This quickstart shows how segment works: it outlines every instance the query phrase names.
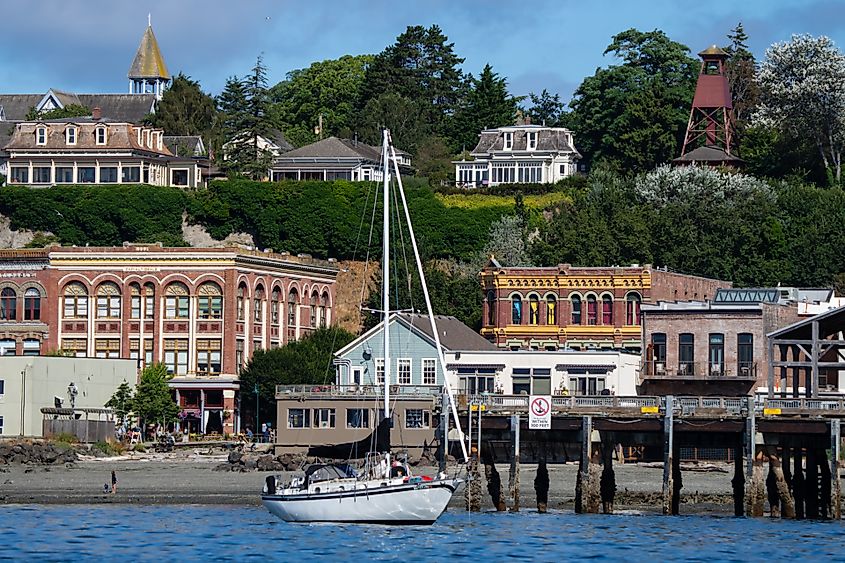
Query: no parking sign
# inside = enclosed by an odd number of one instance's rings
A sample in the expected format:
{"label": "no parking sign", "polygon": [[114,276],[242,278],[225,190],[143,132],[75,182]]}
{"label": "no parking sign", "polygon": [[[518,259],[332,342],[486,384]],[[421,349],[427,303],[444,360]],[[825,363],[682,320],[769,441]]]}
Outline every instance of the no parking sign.
{"label": "no parking sign", "polygon": [[529,397],[529,430],[547,430],[551,428],[551,404],[552,406],[551,396],[539,396],[533,395]]}

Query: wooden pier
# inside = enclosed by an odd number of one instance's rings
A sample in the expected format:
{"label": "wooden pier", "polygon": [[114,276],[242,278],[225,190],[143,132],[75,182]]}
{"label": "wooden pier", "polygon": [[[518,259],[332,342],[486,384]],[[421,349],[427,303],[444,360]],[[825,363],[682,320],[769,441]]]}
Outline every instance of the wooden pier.
{"label": "wooden pier", "polygon": [[[579,460],[575,502],[576,513],[612,512],[616,488],[613,461],[621,447],[644,448],[663,453],[663,514],[678,514],[682,485],[681,448],[712,448],[729,451],[734,463],[733,490],[735,515],[763,516],[767,503],[772,517],[840,519],[841,496],[839,462],[841,451],[840,422],[845,416],[845,400],[818,398],[688,397],[664,396],[554,396],[550,430],[529,430],[528,418],[529,396],[480,395],[457,397],[464,427],[474,447],[476,476],[483,465],[487,476],[496,475],[493,484],[488,476],[489,491],[498,510],[505,510],[507,498],[510,510],[520,510],[518,478],[520,462],[538,463],[536,483],[540,511],[545,510],[548,482],[547,463]],[[508,493],[503,490],[494,463],[511,463]]]}

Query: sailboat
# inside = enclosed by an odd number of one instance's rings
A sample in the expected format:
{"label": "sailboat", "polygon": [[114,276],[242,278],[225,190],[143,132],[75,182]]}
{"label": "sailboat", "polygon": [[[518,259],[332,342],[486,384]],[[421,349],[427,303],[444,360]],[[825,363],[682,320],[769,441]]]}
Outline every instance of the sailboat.
{"label": "sailboat", "polygon": [[[383,166],[383,219],[382,288],[384,359],[383,417],[372,437],[349,445],[323,447],[326,453],[342,451],[367,451],[364,466],[360,474],[347,464],[313,464],[305,468],[304,473],[283,484],[273,476],[267,476],[261,501],[271,513],[287,522],[318,522],[386,524],[433,524],[445,510],[454,493],[463,481],[459,477],[440,473],[433,478],[413,475],[406,461],[394,456],[390,450],[391,413],[390,409],[389,310],[389,271],[390,217],[389,213],[391,162],[401,200],[438,354],[438,360],[445,370],[445,363],[429,295],[404,193],[395,150],[392,146],[389,131],[385,129],[383,133],[382,160]],[[460,430],[455,402],[447,378],[445,384],[455,425]],[[462,436],[460,442],[465,462],[468,456]]]}

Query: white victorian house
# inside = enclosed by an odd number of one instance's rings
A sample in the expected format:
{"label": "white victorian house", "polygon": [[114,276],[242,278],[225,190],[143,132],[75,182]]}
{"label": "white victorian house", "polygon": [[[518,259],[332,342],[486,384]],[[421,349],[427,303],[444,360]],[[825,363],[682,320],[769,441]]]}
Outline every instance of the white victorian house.
{"label": "white victorian house", "polygon": [[455,181],[457,185],[470,188],[515,183],[553,183],[575,174],[581,155],[575,148],[572,131],[565,128],[525,124],[485,130],[481,132],[479,142],[470,154],[473,160],[454,161],[455,169]]}

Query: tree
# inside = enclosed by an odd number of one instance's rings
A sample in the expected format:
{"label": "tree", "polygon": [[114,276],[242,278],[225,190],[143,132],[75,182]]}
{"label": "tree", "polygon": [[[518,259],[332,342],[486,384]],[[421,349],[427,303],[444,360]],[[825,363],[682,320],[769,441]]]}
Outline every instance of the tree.
{"label": "tree", "polygon": [[422,103],[402,96],[397,93],[388,92],[368,101],[359,115],[360,124],[358,129],[361,133],[363,139],[372,144],[377,145],[381,144],[381,132],[384,127],[389,128],[395,146],[411,153],[416,153],[419,145],[423,140],[435,133],[433,124],[427,119],[429,108]]}
{"label": "tree", "polygon": [[533,124],[544,124],[552,127],[560,125],[564,112],[565,104],[561,102],[559,94],[552,95],[545,89],[538,95],[532,92],[528,94],[531,105],[526,111],[526,115],[531,118]]}
{"label": "tree", "polygon": [[255,398],[254,389],[257,384],[259,391],[259,408],[261,420],[276,420],[275,391],[277,385],[294,385],[298,384],[323,385],[334,383],[333,354],[354,339],[355,335],[339,327],[328,327],[319,329],[299,340],[293,341],[279,348],[255,351],[253,355],[240,375],[242,417],[245,422],[255,419]]}
{"label": "tree", "polygon": [[576,143],[587,161],[609,160],[626,170],[647,170],[676,156],[684,136],[696,82],[698,62],[688,56],[689,48],[670,39],[661,31],[642,32],[635,29],[630,29],[614,36],[604,54],[611,53],[623,63],[596,70],[594,75],[585,79],[576,91],[570,104],[574,111],[570,114],[572,128],[577,132]]}
{"label": "tree", "polygon": [[487,63],[477,79],[470,75],[469,80],[470,86],[464,102],[456,113],[453,125],[453,138],[456,144],[453,148],[457,150],[468,148],[474,148],[477,143],[479,134],[483,129],[492,128],[513,124],[520,99],[508,94],[506,80],[493,71],[491,66]]}
{"label": "tree", "polygon": [[[395,43],[374,57],[372,63],[367,67],[360,104],[363,110],[371,102],[386,95],[396,95],[409,101],[416,111],[420,112],[419,124],[430,124],[433,133],[447,133],[448,118],[454,113],[463,94],[465,83],[459,65],[465,61],[453,52],[454,43],[450,43],[438,25],[427,28],[420,26],[410,26],[397,38]],[[372,112],[362,111],[358,121],[360,127],[373,117]],[[415,134],[408,137],[422,138],[426,134]],[[369,138],[370,143],[377,140]]]}
{"label": "tree", "polygon": [[[297,147],[327,136],[336,135],[353,127],[356,108],[360,105],[361,92],[367,67],[372,61],[373,55],[350,56],[346,55],[338,59],[312,63],[308,68],[291,71],[287,74],[286,79],[270,89],[270,96],[279,120],[282,124],[287,139]],[[322,117],[322,131],[314,133]]]}
{"label": "tree", "polygon": [[428,178],[430,185],[436,186],[448,182],[454,178],[454,165],[451,163],[453,156],[444,138],[437,136],[424,138],[417,148],[417,152],[415,160],[415,164],[419,176]]}
{"label": "tree", "polygon": [[132,391],[128,383],[124,380],[118,387],[115,392],[104,406],[113,410],[120,425],[124,425],[126,421],[127,416],[131,410],[132,404]]}
{"label": "tree", "polygon": [[759,86],[757,82],[756,62],[747,45],[748,37],[741,22],[726,36],[732,42],[724,49],[730,56],[727,62],[726,71],[730,86],[733,110],[733,118],[736,146],[741,147],[743,136],[749,125],[750,118],[759,101]]}
{"label": "tree", "polygon": [[845,56],[828,37],[822,36],[817,38],[807,35],[794,35],[791,41],[773,44],[766,52],[766,59],[761,66],[759,78],[761,92],[759,110],[754,116],[760,124],[774,127],[795,137],[806,137],[812,139],[829,177],[831,184],[841,186],[841,160],[845,137]]}
{"label": "tree", "polygon": [[167,135],[181,136],[194,135],[202,136],[206,145],[210,146],[216,117],[216,108],[214,99],[201,90],[200,83],[179,72],[173,79],[170,85],[163,94],[161,100],[156,103],[156,110],[151,117],[151,124],[164,130]]}
{"label": "tree", "polygon": [[26,120],[43,120],[58,119],[74,117],[82,117],[91,115],[91,110],[85,106],[78,104],[69,104],[65,106],[41,112],[37,111],[34,107],[30,108],[25,117]]}
{"label": "tree", "polygon": [[141,420],[143,425],[153,423],[165,425],[176,420],[179,409],[178,405],[174,402],[168,382],[173,376],[168,374],[167,367],[161,363],[154,363],[144,368],[141,374],[140,379],[131,402],[131,409]]}

